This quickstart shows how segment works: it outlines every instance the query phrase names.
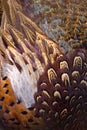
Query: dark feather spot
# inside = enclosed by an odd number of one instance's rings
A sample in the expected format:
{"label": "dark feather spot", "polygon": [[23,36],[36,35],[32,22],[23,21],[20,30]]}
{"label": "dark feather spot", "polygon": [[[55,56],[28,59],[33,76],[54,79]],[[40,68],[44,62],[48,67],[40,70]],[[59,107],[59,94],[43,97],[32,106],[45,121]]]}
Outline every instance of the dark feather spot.
{"label": "dark feather spot", "polygon": [[19,100],[18,99],[17,104],[20,104],[21,102],[21,100]]}
{"label": "dark feather spot", "polygon": [[24,115],[28,114],[27,113],[27,111],[22,111],[21,113]]}
{"label": "dark feather spot", "polygon": [[3,88],[5,88],[9,85],[7,84],[8,83],[4,84]]}
{"label": "dark feather spot", "polygon": [[6,80],[7,78],[7,76],[3,77],[3,80]]}
{"label": "dark feather spot", "polygon": [[9,90],[5,90],[7,91],[4,93],[8,94],[9,92]]}
{"label": "dark feather spot", "polygon": [[9,113],[10,112],[7,108],[7,110],[5,110],[5,113]]}
{"label": "dark feather spot", "polygon": [[3,95],[3,98],[2,96],[0,100],[3,101],[4,101],[5,97]]}
{"label": "dark feather spot", "polygon": [[14,106],[15,104],[16,103],[12,102],[11,101],[10,106]]}

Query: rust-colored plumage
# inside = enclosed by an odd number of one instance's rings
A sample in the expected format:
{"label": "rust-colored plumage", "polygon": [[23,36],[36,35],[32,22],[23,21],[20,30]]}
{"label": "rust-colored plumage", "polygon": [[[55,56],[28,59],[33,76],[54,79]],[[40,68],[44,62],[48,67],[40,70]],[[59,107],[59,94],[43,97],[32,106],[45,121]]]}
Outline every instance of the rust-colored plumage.
{"label": "rust-colored plumage", "polygon": [[0,32],[1,33],[0,42],[0,101],[0,119],[6,129],[25,130],[50,130],[48,129],[57,130],[86,130],[86,125],[87,117],[86,119],[87,109],[87,55],[87,51],[82,49],[75,50],[70,53],[66,56],[67,55],[62,54],[60,47],[53,41],[46,36],[28,16],[26,16],[19,1],[9,0],[2,0],[3,10],[3,14]]}
{"label": "rust-colored plumage", "polygon": [[41,129],[43,125],[43,122],[41,118],[40,117],[36,117],[34,110],[34,108],[30,109],[27,109],[22,102],[17,99],[13,91],[12,87],[8,78],[6,77],[4,77],[1,82],[0,87],[0,118],[3,124],[4,124],[7,130],[7,128],[10,129],[16,129],[14,130],[18,129],[22,130],[31,129]]}

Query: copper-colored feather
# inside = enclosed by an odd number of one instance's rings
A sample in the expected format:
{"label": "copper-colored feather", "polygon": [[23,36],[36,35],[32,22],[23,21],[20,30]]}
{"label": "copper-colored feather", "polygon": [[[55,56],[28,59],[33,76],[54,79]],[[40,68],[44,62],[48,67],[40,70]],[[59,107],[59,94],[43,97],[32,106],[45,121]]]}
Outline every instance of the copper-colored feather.
{"label": "copper-colored feather", "polygon": [[27,109],[21,101],[17,99],[13,91],[12,87],[8,78],[6,77],[4,77],[1,82],[0,85],[0,118],[3,124],[5,125],[6,129],[16,129],[25,130],[29,128],[29,129],[33,129],[32,130],[37,128],[38,129],[42,129],[40,128],[44,125],[42,119],[39,117],[35,117],[35,114],[33,106],[32,109]]}

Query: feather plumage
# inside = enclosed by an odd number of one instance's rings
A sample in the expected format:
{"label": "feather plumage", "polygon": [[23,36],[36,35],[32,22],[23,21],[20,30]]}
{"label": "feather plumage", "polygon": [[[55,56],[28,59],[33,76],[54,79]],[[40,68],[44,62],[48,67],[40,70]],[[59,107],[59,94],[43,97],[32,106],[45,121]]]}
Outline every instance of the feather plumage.
{"label": "feather plumage", "polygon": [[[86,122],[87,120],[85,116],[87,112],[86,108],[87,103],[86,99],[87,93],[86,95],[87,79],[87,60],[86,56],[87,54],[86,50],[81,50],[83,49],[76,50],[71,54],[66,55],[62,54],[60,47],[56,43],[46,36],[40,28],[25,14],[21,5],[20,1],[8,0],[2,0],[3,10],[2,24],[1,25],[0,32],[1,36],[0,41],[0,96],[0,118],[5,127],[9,129],[18,129],[23,130],[29,129],[36,130],[36,129],[40,130],[44,129],[49,130],[49,129],[56,130],[67,130],[71,128],[73,130],[80,130],[79,122],[82,129],[85,130]],[[81,122],[83,118],[85,118],[83,122]],[[73,114],[74,110],[77,111]],[[79,113],[80,112],[80,116],[77,116]]]}

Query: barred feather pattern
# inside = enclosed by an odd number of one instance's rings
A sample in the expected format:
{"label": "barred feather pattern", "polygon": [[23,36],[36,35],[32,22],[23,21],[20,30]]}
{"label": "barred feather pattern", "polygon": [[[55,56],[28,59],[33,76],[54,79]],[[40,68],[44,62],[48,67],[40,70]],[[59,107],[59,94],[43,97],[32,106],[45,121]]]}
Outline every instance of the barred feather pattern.
{"label": "barred feather pattern", "polygon": [[[4,60],[5,59],[2,66],[3,76],[6,76],[10,78],[13,88],[18,98],[24,102],[27,108],[31,106],[31,103],[34,103],[34,99],[33,96],[34,94],[37,90],[37,82],[40,76],[44,71],[45,67],[49,64],[49,62],[53,63],[55,60],[56,56],[61,54],[61,52],[59,46],[57,46],[55,42],[48,38],[37,26],[34,22],[22,13],[21,8],[18,3],[13,1],[15,5],[13,9],[13,3],[9,0],[8,0],[6,4],[4,1],[2,2],[5,9],[4,8],[3,15],[4,19],[2,21],[4,20],[4,24],[2,24],[1,29],[1,33],[2,43],[4,50],[3,52],[6,52]],[[8,15],[6,11],[7,8],[5,7],[8,7],[9,11],[8,11],[10,15]],[[26,95],[26,93],[31,93],[30,95]]]}

